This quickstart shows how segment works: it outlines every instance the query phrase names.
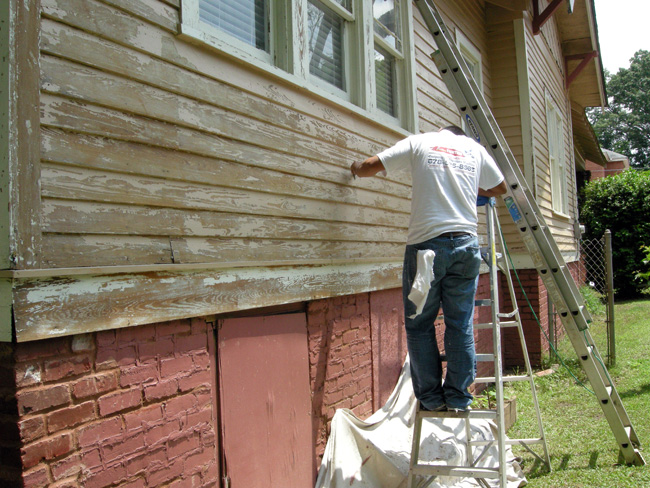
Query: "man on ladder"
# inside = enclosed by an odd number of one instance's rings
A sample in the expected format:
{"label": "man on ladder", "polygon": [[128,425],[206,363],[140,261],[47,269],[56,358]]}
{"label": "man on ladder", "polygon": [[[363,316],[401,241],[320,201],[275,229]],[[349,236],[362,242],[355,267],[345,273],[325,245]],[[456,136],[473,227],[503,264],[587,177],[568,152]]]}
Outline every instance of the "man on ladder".
{"label": "man on ladder", "polygon": [[[473,325],[474,303],[481,259],[477,234],[477,196],[500,196],[508,190],[503,176],[494,161],[482,146],[466,136],[460,127],[449,126],[436,133],[428,133],[411,136],[379,154],[352,164],[351,171],[354,176],[369,177],[383,171],[409,170],[412,176],[412,205],[403,271],[403,293],[407,341],[414,391],[422,409],[433,411],[467,410],[473,398],[468,389],[475,377],[475,358]],[[444,384],[442,380],[442,367],[434,323],[441,305],[446,326],[444,344],[447,357],[447,369]]]}

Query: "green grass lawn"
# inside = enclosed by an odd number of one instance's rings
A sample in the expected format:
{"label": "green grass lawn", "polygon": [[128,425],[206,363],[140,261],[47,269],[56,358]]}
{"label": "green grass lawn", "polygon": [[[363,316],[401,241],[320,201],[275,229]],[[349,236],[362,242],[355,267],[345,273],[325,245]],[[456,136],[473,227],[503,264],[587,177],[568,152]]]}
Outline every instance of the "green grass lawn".
{"label": "green grass lawn", "polygon": [[[650,466],[627,466],[618,464],[618,446],[595,396],[577,383],[566,369],[560,366],[556,372],[548,376],[536,378],[537,391],[551,462],[551,472],[522,447],[514,447],[515,454],[521,458],[521,463],[531,488],[576,487],[650,487]],[[616,365],[608,369],[643,448],[649,449],[642,455],[650,464],[650,371],[650,299],[618,303],[615,308],[616,330]],[[510,383],[506,395],[517,396],[517,423],[507,432],[510,438],[538,437],[535,412],[528,383]],[[565,338],[560,341],[558,352],[576,377],[588,384],[570,341]],[[607,350],[604,317],[598,316],[589,329],[601,354],[605,357]],[[557,357],[550,356],[547,364],[559,363]]]}

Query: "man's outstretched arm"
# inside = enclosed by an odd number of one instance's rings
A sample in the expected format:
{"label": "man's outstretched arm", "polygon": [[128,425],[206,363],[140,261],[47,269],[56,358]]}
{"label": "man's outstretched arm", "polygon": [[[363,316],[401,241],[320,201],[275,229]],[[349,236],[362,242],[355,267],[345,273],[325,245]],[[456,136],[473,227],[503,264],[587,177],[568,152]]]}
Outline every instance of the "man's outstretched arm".
{"label": "man's outstretched arm", "polygon": [[356,162],[352,163],[350,169],[353,176],[366,177],[373,176],[382,171],[385,171],[385,167],[377,155],[368,158],[362,162]]}

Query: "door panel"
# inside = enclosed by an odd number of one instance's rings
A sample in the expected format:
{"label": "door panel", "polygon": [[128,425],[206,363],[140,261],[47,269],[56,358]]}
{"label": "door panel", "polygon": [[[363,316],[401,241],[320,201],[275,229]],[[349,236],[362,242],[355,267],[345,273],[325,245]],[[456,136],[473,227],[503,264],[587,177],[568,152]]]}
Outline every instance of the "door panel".
{"label": "door panel", "polygon": [[231,481],[231,488],[252,488],[291,487],[302,488],[313,485],[314,450],[312,442],[311,404],[306,317],[303,313],[282,315],[228,319],[223,321],[219,331],[219,346],[221,411],[225,462],[224,471]]}

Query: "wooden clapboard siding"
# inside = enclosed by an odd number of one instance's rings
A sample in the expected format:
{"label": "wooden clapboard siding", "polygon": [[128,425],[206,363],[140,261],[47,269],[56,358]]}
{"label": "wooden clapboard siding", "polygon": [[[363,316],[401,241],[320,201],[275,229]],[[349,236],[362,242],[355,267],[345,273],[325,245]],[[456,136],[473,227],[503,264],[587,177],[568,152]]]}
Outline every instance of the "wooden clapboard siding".
{"label": "wooden clapboard siding", "polygon": [[[538,203],[551,230],[556,237],[560,249],[567,252],[577,252],[577,243],[573,238],[573,220],[576,213],[577,197],[576,199],[574,157],[571,130],[571,117],[568,93],[564,87],[564,68],[559,36],[555,19],[550,19],[539,34],[534,37],[529,29],[527,33],[528,44],[531,55],[531,98],[533,117],[533,133],[537,179],[538,177],[537,195]],[[564,117],[564,141],[569,211],[569,218],[555,214],[552,209],[551,187],[546,116],[546,99],[548,95],[553,101]]]}
{"label": "wooden clapboard siding", "polygon": [[[442,126],[450,124],[459,124],[460,120],[456,106],[439,74],[430,54],[437,49],[433,36],[429,31],[418,9],[415,7],[413,24],[416,54],[416,67],[420,128],[423,132],[438,129]],[[438,7],[451,33],[458,29],[469,39],[482,54],[482,63],[484,87],[484,95],[489,104],[491,95],[491,72],[487,55],[487,37],[485,23],[485,8],[483,2],[465,0],[461,1],[441,3]]]}
{"label": "wooden clapboard siding", "polygon": [[77,267],[139,265],[167,263],[204,263],[208,262],[235,263],[240,267],[245,263],[302,262],[316,263],[350,261],[377,261],[377,255],[383,259],[393,257],[398,261],[403,251],[403,243],[317,241],[294,239],[245,239],[190,237],[176,238],[172,237],[94,235],[77,235],[59,234],[53,236],[44,243],[42,260],[47,264],[53,262],[66,267]]}
{"label": "wooden clapboard siding", "polygon": [[[37,11],[40,15],[40,42],[31,42],[32,50],[39,50],[40,102],[32,104],[40,119],[32,147],[41,152],[34,188],[40,189],[31,222],[39,224],[38,255],[42,269],[14,277],[14,309],[18,341],[290,302],[399,286],[402,255],[410,208],[410,176],[399,174],[354,182],[349,173],[350,162],[375,154],[404,136],[406,131],[385,126],[356,108],[321,97],[299,83],[256,69],[229,56],[179,36],[179,0],[42,0]],[[444,88],[439,76],[427,109],[434,113],[443,108],[453,118],[453,104],[435,91]]]}
{"label": "wooden clapboard siding", "polygon": [[[501,8],[489,6],[489,21],[488,28],[489,42],[487,54],[492,72],[492,110],[498,124],[523,172],[523,154],[522,125],[520,109],[519,86],[514,29],[511,13]],[[510,251],[514,253],[521,253],[525,251],[525,247],[515,226],[503,204],[499,210],[501,224],[506,243]]]}
{"label": "wooden clapboard siding", "polygon": [[[38,157],[32,189],[38,190],[31,223],[40,262],[38,273],[15,275],[14,302],[17,340],[27,340],[362,292],[400,286],[401,258],[410,208],[410,176],[399,174],[354,181],[350,178],[349,163],[376,153],[406,135],[405,130],[385,126],[351,104],[322,97],[291,76],[278,76],[179,35],[179,0],[40,0],[40,41],[30,48],[39,52],[40,89],[33,113],[40,109],[40,127],[32,132]],[[484,92],[517,156],[523,143],[518,119],[514,52],[489,52],[512,35],[504,25],[500,32],[488,32],[485,1],[438,1],[451,32],[462,32],[482,54]],[[430,55],[437,46],[414,7],[415,83],[420,131],[428,131],[461,120]],[[542,40],[530,37],[536,70],[534,136],[537,145],[545,145],[544,84],[563,86],[557,32],[550,32]],[[570,243],[569,225],[553,219],[552,226]],[[558,104],[564,111],[563,94],[558,87]],[[548,210],[547,190],[540,197]]]}
{"label": "wooden clapboard siding", "polygon": [[269,239],[279,235],[286,239],[298,239],[369,242],[403,243],[402,235],[393,227],[364,224],[339,223],[335,226],[326,221],[243,214],[214,212],[161,207],[144,207],[139,205],[113,204],[102,202],[69,201],[45,198],[43,202],[43,233],[73,234],[80,224],[91,234],[135,235],[139,232],[146,236],[245,238]]}
{"label": "wooden clapboard siding", "polygon": [[[377,236],[391,234],[403,242],[409,206],[410,185],[406,177],[375,179],[361,189],[352,186],[347,168],[350,162],[374,153],[394,141],[389,132],[368,129],[344,112],[317,110],[317,103],[287,87],[269,85],[269,80],[218,56],[211,56],[175,37],[178,10],[155,1],[141,2],[122,0],[84,2],[92,7],[92,16],[84,15],[80,0],[46,0],[43,5],[42,40],[43,115],[42,146],[43,154],[42,193],[49,207],[72,211],[73,205],[110,204],[117,221],[137,217],[152,209],[173,213],[181,219],[214,212],[212,220],[225,219],[231,226],[239,217],[280,219],[285,225],[277,227],[275,235],[267,225],[265,261],[295,259],[299,262],[321,259],[356,259],[363,244],[374,240],[369,237],[373,226],[379,226]],[[169,253],[160,255],[160,239],[141,239],[147,226],[132,222],[129,235],[114,236],[115,243],[133,243],[124,247],[126,255],[120,256],[107,234],[100,239],[87,227],[89,219],[78,220],[78,225],[53,228],[45,212],[45,259],[51,267],[70,267],[76,252],[88,255],[81,265],[147,264],[144,249],[151,245],[153,263],[170,259]],[[228,261],[235,253],[215,252],[215,243],[172,232],[176,243],[193,242],[175,253],[177,262]],[[298,252],[290,252],[282,232],[296,218],[298,226],[318,226],[321,237],[309,237]],[[240,250],[238,264],[249,257],[253,266],[257,255],[247,250],[258,247],[249,231],[237,240],[237,231],[230,238]],[[380,256],[400,256],[391,242],[382,248],[379,242]],[[344,226],[349,244],[326,237],[340,235],[338,222]],[[207,62],[199,68],[194,61],[197,57]],[[138,205],[147,211],[132,212]]]}

